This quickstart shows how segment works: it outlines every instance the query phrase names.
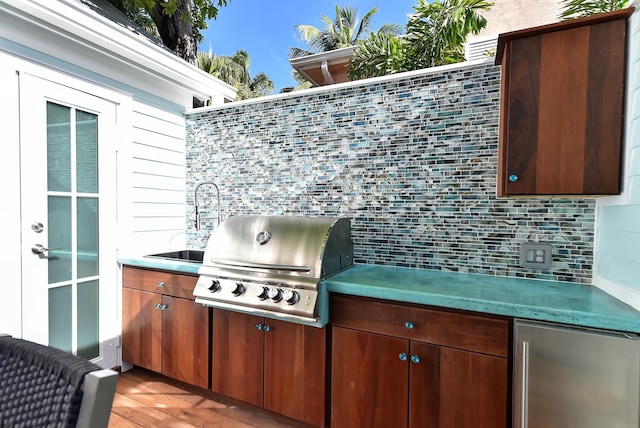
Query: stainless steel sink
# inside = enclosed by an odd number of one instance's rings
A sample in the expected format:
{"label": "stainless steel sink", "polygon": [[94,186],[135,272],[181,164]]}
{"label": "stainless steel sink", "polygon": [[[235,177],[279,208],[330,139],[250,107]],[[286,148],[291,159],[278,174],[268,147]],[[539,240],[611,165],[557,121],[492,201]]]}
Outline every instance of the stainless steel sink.
{"label": "stainless steel sink", "polygon": [[153,254],[143,256],[145,257],[152,258],[156,258],[176,261],[196,263],[203,263],[204,250],[179,250],[175,251]]}

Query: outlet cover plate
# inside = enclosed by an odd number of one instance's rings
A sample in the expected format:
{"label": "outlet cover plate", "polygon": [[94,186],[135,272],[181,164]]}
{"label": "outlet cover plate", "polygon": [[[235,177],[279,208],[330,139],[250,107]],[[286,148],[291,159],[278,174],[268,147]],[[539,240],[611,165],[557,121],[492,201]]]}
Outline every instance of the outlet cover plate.
{"label": "outlet cover plate", "polygon": [[550,269],[552,260],[552,248],[550,244],[546,244],[530,242],[522,243],[520,249],[520,265],[521,267],[545,270]]}

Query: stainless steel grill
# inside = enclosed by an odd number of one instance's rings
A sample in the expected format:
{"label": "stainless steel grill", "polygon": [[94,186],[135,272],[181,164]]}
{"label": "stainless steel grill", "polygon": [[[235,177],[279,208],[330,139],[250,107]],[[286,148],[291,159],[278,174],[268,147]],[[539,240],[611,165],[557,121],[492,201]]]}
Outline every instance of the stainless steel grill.
{"label": "stainless steel grill", "polygon": [[210,237],[204,255],[203,265],[199,270],[200,277],[194,290],[196,302],[211,306],[320,326],[326,322],[328,297],[319,285],[322,280],[353,265],[353,246],[350,234],[350,220],[343,218],[277,216],[237,216],[226,218]]}

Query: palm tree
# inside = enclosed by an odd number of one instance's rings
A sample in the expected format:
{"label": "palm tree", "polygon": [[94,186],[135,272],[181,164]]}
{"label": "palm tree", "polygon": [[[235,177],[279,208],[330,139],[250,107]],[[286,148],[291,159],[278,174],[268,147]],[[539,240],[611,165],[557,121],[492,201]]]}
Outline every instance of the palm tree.
{"label": "palm tree", "polygon": [[426,0],[420,0],[414,8],[416,12],[411,16],[407,25],[407,32],[410,36],[411,46],[409,53],[410,61],[415,64],[416,68],[423,68],[450,63],[460,62],[464,60],[463,46],[468,34],[477,34],[487,23],[486,19],[478,13],[482,10],[489,10],[494,4],[484,0],[443,0],[430,3]]}
{"label": "palm tree", "polygon": [[250,59],[248,52],[244,50],[238,50],[233,56],[216,56],[210,49],[209,52],[199,52],[197,56],[197,64],[200,69],[220,79],[234,87],[238,90],[237,97],[238,100],[253,98],[268,95],[273,92],[274,88],[273,82],[268,77],[265,73],[259,73],[255,76],[251,76],[249,71]]}
{"label": "palm tree", "polygon": [[628,0],[563,0],[563,10],[560,16],[563,19],[571,19],[585,17],[590,15],[618,10],[626,7],[629,2]]}
{"label": "palm tree", "polygon": [[[308,45],[309,51],[295,47],[289,49],[289,58],[297,58],[317,53],[325,52],[355,45],[371,26],[373,17],[377,12],[379,8],[375,7],[368,11],[360,21],[357,9],[353,7],[342,7],[335,5],[335,19],[333,20],[326,15],[321,15],[321,21],[325,24],[322,30],[310,25],[306,25],[300,24],[295,26],[304,42]],[[378,31],[393,32],[400,32],[399,26],[392,24],[387,24]]]}
{"label": "palm tree", "polygon": [[493,4],[484,0],[436,0],[431,3],[426,0],[418,0],[406,26],[407,32],[405,36],[374,33],[359,43],[350,62],[348,74],[351,80],[384,75],[462,61],[464,57],[463,52],[463,45],[469,33],[477,34],[486,24],[486,19],[480,15],[479,11],[488,10]]}

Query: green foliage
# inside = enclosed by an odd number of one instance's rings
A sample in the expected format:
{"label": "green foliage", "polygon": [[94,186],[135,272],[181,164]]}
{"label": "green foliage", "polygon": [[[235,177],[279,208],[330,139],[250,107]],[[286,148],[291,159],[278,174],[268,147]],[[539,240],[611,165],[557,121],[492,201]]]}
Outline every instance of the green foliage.
{"label": "green foliage", "polygon": [[[362,19],[359,18],[357,9],[352,7],[341,7],[335,4],[335,18],[333,19],[323,14],[320,18],[324,25],[321,30],[311,25],[300,24],[295,26],[301,38],[308,45],[308,50],[297,48],[291,48],[289,51],[289,58],[296,58],[317,53],[325,52],[356,45],[360,39],[364,36],[371,26],[373,17],[377,13],[378,9],[376,6],[366,13]],[[401,30],[396,26],[388,24],[379,31],[393,31],[398,32]]]}
{"label": "green foliage", "polygon": [[[228,0],[109,0],[109,2],[115,6],[128,17],[151,33],[159,37],[163,32],[158,30],[159,21],[153,17],[160,13],[170,17],[174,15],[180,8],[179,6],[185,2],[193,2],[190,9],[191,11],[191,16],[180,16],[184,20],[191,20],[193,27],[193,36],[197,43],[203,39],[201,31],[207,28],[207,20],[216,18],[219,8],[227,5]],[[168,41],[162,40],[169,46]]]}
{"label": "green foliage", "polygon": [[563,10],[560,16],[563,19],[571,19],[580,18],[600,13],[610,12],[625,8],[629,2],[629,0],[563,0]]}
{"label": "green foliage", "polygon": [[237,98],[239,100],[259,97],[271,94],[274,89],[273,83],[264,72],[259,73],[255,76],[251,76],[249,71],[250,63],[250,58],[248,52],[244,50],[239,50],[232,56],[217,56],[210,51],[208,52],[198,52],[197,57],[197,64],[199,68],[238,89]]}
{"label": "green foliage", "polygon": [[426,0],[418,0],[406,26],[406,35],[385,34],[375,33],[360,42],[350,62],[348,73],[351,80],[385,75],[457,62],[464,60],[463,46],[468,34],[476,34],[486,26],[486,19],[480,15],[480,11],[489,10],[494,4],[484,0],[436,0],[430,3]]}
{"label": "green foliage", "polygon": [[404,70],[404,62],[406,61],[409,44],[406,38],[397,36],[391,33],[377,32],[371,34],[358,45],[350,61],[348,73],[351,80],[355,80],[368,77],[387,75],[399,72]]}

